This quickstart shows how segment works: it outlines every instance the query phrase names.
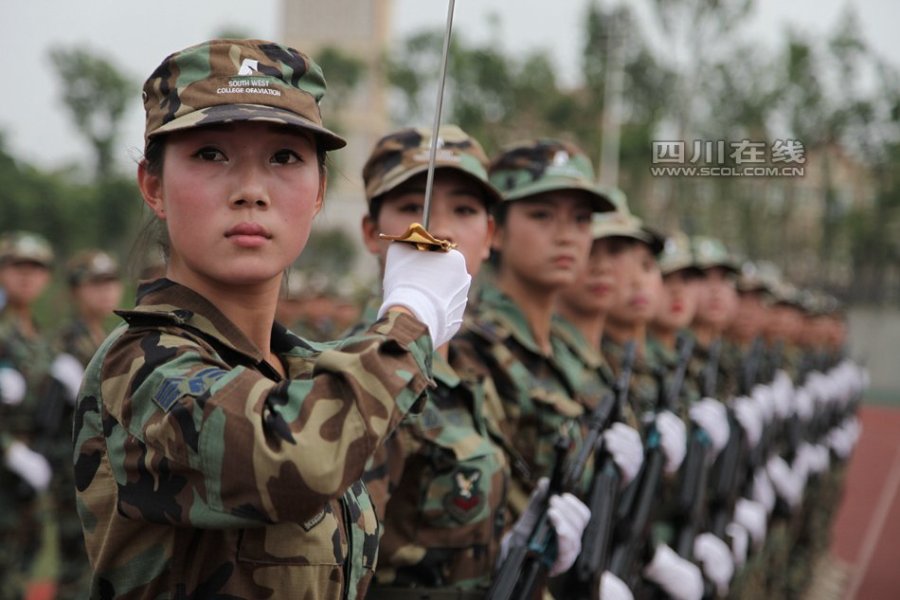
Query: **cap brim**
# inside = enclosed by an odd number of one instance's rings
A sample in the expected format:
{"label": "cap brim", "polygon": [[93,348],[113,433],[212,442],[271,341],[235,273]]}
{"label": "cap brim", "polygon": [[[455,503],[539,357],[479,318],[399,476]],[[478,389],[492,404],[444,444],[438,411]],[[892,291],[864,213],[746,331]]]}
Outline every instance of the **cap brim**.
{"label": "cap brim", "polygon": [[[490,207],[500,203],[503,199],[499,191],[490,184],[469,171],[463,168],[457,162],[442,162],[438,160],[435,164],[435,171],[442,170],[452,170],[468,177],[474,182],[480,186],[485,194],[486,205]],[[428,164],[424,163],[415,165],[405,170],[397,176],[383,182],[368,201],[370,201],[386,194],[417,175],[427,172]]]}
{"label": "cap brim", "polygon": [[734,264],[726,261],[715,261],[713,262],[695,262],[694,266],[703,271],[715,268],[721,268],[736,275],[740,275],[740,268]]}
{"label": "cap brim", "polygon": [[566,181],[553,181],[544,179],[503,194],[504,201],[510,201],[517,200],[543,193],[555,191],[579,191],[587,193],[591,201],[593,212],[608,212],[616,210],[616,206],[612,199],[601,192],[596,186],[570,180]]}
{"label": "cap brim", "polygon": [[161,134],[210,125],[246,121],[269,122],[302,129],[311,132],[316,138],[322,149],[328,151],[343,148],[347,144],[346,140],[327,129],[291,111],[270,106],[251,104],[223,104],[200,109],[176,118],[147,134],[148,138]]}

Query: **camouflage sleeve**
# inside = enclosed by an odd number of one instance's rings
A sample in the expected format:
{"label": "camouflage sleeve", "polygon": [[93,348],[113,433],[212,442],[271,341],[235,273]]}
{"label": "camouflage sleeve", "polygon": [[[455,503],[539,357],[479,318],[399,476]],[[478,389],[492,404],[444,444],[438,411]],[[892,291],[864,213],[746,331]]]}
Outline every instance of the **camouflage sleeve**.
{"label": "camouflage sleeve", "polygon": [[411,424],[405,419],[385,440],[383,444],[378,447],[367,465],[363,479],[372,498],[379,521],[384,521],[386,507],[403,476],[408,457],[413,456],[421,446],[421,442],[412,433]]}
{"label": "camouflage sleeve", "polygon": [[362,474],[365,463],[377,446],[417,401],[430,381],[431,342],[424,325],[406,315],[392,313],[361,336],[307,358],[298,377],[277,383],[251,368],[227,365],[202,338],[179,329],[131,328],[109,350],[101,372],[104,408],[112,422],[103,422],[110,461],[119,489],[119,512],[133,518],[211,528],[283,521],[301,522],[319,513],[327,501],[338,496]]}

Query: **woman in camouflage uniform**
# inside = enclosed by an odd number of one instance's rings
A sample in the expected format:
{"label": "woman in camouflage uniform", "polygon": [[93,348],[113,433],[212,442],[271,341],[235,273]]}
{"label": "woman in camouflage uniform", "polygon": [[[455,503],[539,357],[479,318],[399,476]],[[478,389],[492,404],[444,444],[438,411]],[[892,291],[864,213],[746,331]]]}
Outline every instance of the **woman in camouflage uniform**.
{"label": "woman in camouflage uniform", "polygon": [[464,305],[469,279],[460,253],[419,253],[410,246],[393,245],[386,264],[384,316],[362,336],[328,344],[308,344],[273,321],[283,272],[301,253],[325,193],[325,152],[344,146],[343,140],[322,126],[318,105],[325,88],[319,66],[292,48],[257,40],[213,40],[170,55],[144,84],[146,114],[145,155],[138,168],[138,181],[146,203],[165,228],[168,242],[166,277],[140,286],[137,308],[119,313],[127,322],[106,339],[88,369],[76,409],[74,458],[79,509],[93,571],[92,598],[237,597],[363,598],[374,568],[379,527],[369,495],[360,480],[366,462],[382,440],[418,402],[429,383],[432,342],[440,344],[453,335]]}
{"label": "woman in camouflage uniform", "polygon": [[[380,514],[384,514],[384,533],[380,547],[380,560],[370,597],[396,599],[481,598],[488,586],[500,551],[500,536],[510,526],[506,521],[506,495],[509,483],[509,462],[504,450],[513,448],[498,429],[502,411],[491,380],[471,346],[458,337],[435,351],[434,360],[435,389],[430,394],[421,415],[406,420],[376,455],[366,477]],[[454,125],[441,126],[430,208],[430,232],[438,238],[454,243],[466,258],[467,270],[475,277],[488,255],[494,223],[489,210],[500,201],[499,192],[487,181],[487,159],[479,143]],[[409,128],[388,134],[376,144],[363,170],[369,211],[363,220],[364,243],[383,265],[388,245],[378,234],[401,235],[412,222],[422,221],[431,131]]]}
{"label": "woman in camouflage uniform", "polygon": [[50,244],[41,236],[28,232],[6,232],[0,239],[0,285],[6,293],[6,303],[0,311],[0,447],[4,461],[0,469],[0,597],[53,597],[57,590],[59,575],[58,521],[54,507],[60,479],[52,476],[53,470],[63,466],[57,449],[67,445],[59,411],[46,409],[52,406],[65,407],[70,402],[51,392],[62,388],[54,378],[54,354],[49,340],[34,318],[34,307],[52,278],[53,253]]}

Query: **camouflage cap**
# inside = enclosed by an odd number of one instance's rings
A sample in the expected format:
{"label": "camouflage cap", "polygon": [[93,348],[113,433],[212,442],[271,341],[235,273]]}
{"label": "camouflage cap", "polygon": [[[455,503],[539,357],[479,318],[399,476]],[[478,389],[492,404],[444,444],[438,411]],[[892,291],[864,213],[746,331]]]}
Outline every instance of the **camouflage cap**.
{"label": "camouflage cap", "polygon": [[[405,128],[389,134],[379,140],[374,147],[362,170],[366,196],[369,203],[417,175],[427,172],[432,139],[431,130],[424,128]],[[435,164],[436,169],[453,169],[468,176],[479,184],[483,191],[486,205],[490,207],[502,200],[500,193],[488,180],[486,167],[488,159],[481,145],[456,125],[444,125],[439,128]]]}
{"label": "camouflage cap", "polygon": [[696,274],[699,270],[695,263],[691,245],[690,239],[683,231],[677,231],[667,235],[662,251],[659,256],[660,270],[664,276],[681,271],[692,271]]}
{"label": "camouflage cap", "polygon": [[52,266],[54,255],[50,243],[43,237],[34,233],[22,231],[4,233],[0,238],[0,264],[23,262],[35,263],[48,268]]}
{"label": "camouflage cap", "polygon": [[119,264],[112,256],[100,250],[84,250],[74,255],[66,264],[66,276],[70,286],[76,286],[91,281],[118,280],[120,276]]}
{"label": "camouflage cap", "polygon": [[692,249],[694,257],[695,266],[702,270],[705,270],[718,267],[737,274],[739,270],[735,260],[720,240],[711,237],[703,236],[694,236],[691,240]]}
{"label": "camouflage cap", "polygon": [[767,275],[766,270],[755,263],[750,261],[746,261],[741,264],[738,275],[737,284],[737,290],[741,293],[753,293],[757,292],[766,293],[770,293],[773,283],[771,275]]}
{"label": "camouflage cap", "polygon": [[587,155],[575,145],[564,141],[541,139],[510,146],[493,159],[488,169],[491,183],[500,190],[505,201],[517,200],[550,191],[577,190],[585,192],[590,196],[595,213],[615,210],[616,206],[605,188],[595,183],[593,168]]}
{"label": "camouflage cap", "polygon": [[626,210],[617,210],[593,214],[592,227],[593,240],[616,237],[633,239],[646,244],[654,255],[658,256],[662,252],[666,238],[655,230],[643,224],[642,220]]}
{"label": "camouflage cap", "polygon": [[781,280],[772,291],[772,305],[779,305],[788,306],[803,310],[802,294],[801,290],[787,281]]}
{"label": "camouflage cap", "polygon": [[346,141],[323,126],[319,106],[325,92],[326,86],[321,68],[306,55],[292,48],[271,42],[259,40],[217,39],[192,46],[168,56],[144,83],[143,100],[146,113],[145,144],[153,136],[194,127],[248,120],[279,123],[313,132],[324,151],[345,147]]}

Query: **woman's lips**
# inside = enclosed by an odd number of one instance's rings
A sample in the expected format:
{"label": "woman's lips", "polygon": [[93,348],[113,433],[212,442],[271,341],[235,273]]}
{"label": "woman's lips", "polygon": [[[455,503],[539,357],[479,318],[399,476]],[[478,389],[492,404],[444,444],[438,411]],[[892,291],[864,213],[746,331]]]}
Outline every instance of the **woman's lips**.
{"label": "woman's lips", "polygon": [[242,223],[234,226],[225,232],[225,237],[237,245],[246,248],[253,248],[262,245],[272,237],[270,232],[264,227],[257,223]]}

